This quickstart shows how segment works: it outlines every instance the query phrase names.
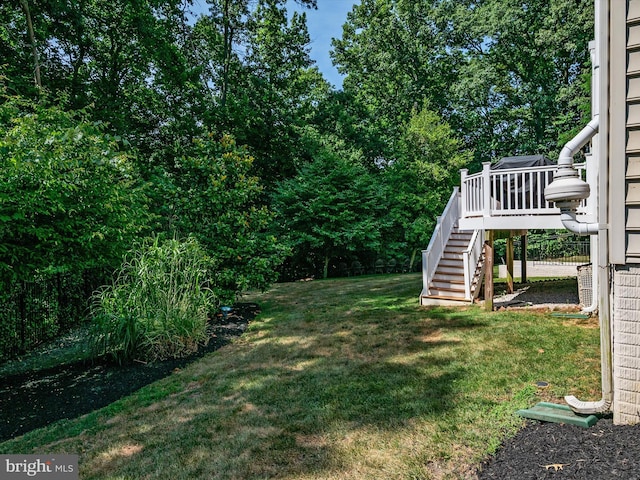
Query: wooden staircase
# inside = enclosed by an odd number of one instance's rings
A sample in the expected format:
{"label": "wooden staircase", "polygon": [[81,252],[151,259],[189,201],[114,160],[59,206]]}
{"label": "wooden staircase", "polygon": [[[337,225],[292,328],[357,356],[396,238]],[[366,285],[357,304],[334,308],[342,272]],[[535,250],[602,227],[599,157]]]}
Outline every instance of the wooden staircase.
{"label": "wooden staircase", "polygon": [[437,223],[426,250],[422,251],[422,274],[423,279],[420,300],[420,305],[432,305],[463,302],[471,302],[477,297],[484,267],[483,249],[484,241],[484,230],[460,230],[458,224],[460,216],[461,197],[457,186],[453,191],[442,215],[438,217]]}
{"label": "wooden staircase", "polygon": [[[434,275],[428,286],[426,293],[422,295],[421,303],[424,305],[454,302],[468,302],[465,286],[464,263],[464,253],[468,248],[474,232],[470,231],[460,231],[455,227],[447,242],[442,256],[439,261]],[[482,280],[483,261],[478,264],[470,287],[472,298],[477,297],[477,291]]]}

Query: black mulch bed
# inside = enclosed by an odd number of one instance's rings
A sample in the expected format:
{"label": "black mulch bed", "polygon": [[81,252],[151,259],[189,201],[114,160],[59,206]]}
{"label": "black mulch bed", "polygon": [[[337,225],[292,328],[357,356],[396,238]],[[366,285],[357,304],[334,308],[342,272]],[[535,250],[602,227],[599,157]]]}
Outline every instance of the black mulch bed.
{"label": "black mulch bed", "polygon": [[506,442],[495,455],[482,466],[477,476],[481,480],[495,479],[500,480],[561,479],[607,480],[611,479],[640,480],[640,426],[614,426],[611,419],[601,419],[593,427],[585,428],[569,425],[532,421],[513,438]]}
{"label": "black mulch bed", "polygon": [[187,357],[148,364],[137,362],[128,365],[120,366],[105,361],[99,362],[80,362],[40,371],[5,377],[0,379],[0,441],[4,441],[49,424],[61,419],[72,419],[107,405],[134,392],[142,387],[166,376],[210,352],[214,351],[229,343],[232,338],[241,335],[246,329],[248,324],[260,310],[256,304],[237,304],[226,320],[220,317],[210,325],[209,331],[211,335],[209,342],[195,353]]}

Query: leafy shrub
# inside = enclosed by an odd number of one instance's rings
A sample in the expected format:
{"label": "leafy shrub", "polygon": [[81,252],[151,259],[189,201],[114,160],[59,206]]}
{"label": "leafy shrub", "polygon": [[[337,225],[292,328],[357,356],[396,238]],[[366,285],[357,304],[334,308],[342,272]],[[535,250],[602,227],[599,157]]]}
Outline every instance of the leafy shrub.
{"label": "leafy shrub", "polygon": [[101,126],[84,119],[82,112],[70,113],[55,107],[45,107],[14,98],[4,100],[0,94],[0,211],[0,276],[28,280],[36,273],[76,272],[88,268],[118,265],[134,239],[144,231],[149,220],[144,189],[135,168],[135,155],[122,139],[106,134]]}
{"label": "leafy shrub", "polygon": [[224,136],[218,141],[212,135],[194,139],[191,147],[176,152],[175,173],[166,179],[166,183],[172,185],[163,196],[163,201],[173,209],[172,224],[167,230],[182,236],[193,235],[216,263],[216,269],[211,276],[211,288],[222,302],[232,303],[238,294],[250,288],[264,289],[277,279],[276,269],[283,261],[287,250],[277,239],[266,231],[273,220],[273,215],[263,204],[264,194],[258,178],[251,174],[253,159],[244,148],[237,146],[232,136]]}
{"label": "leafy shrub", "polygon": [[206,285],[207,275],[211,262],[195,239],[160,241],[157,237],[146,241],[138,248],[127,255],[117,276],[112,284],[104,287],[94,294],[91,313],[93,320],[91,338],[93,356],[111,355],[120,363],[136,358],[150,361],[186,355],[197,350],[199,344],[207,342],[206,328],[209,312],[216,307],[216,298]]}

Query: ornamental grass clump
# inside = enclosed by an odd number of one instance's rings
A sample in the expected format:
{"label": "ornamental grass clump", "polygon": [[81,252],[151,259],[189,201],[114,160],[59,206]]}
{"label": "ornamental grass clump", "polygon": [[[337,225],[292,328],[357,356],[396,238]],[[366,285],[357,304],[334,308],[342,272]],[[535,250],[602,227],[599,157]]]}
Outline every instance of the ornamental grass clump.
{"label": "ornamental grass clump", "polygon": [[209,314],[216,306],[215,295],[206,287],[210,260],[194,238],[181,241],[175,239],[162,241],[156,238],[146,241],[127,255],[113,283],[102,288],[94,294],[91,311],[92,322],[91,337],[91,349],[94,357],[109,355],[120,363],[135,360],[153,361],[182,356],[195,352],[200,344],[206,344],[208,337],[206,331]]}

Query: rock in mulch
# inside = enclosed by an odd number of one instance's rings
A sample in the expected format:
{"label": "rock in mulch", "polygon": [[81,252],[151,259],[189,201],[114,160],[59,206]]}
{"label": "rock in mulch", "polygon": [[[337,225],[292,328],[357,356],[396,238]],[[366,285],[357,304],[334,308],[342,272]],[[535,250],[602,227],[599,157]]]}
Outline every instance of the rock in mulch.
{"label": "rock in mulch", "polygon": [[611,419],[602,419],[590,428],[585,428],[569,425],[532,421],[514,437],[506,442],[493,457],[483,464],[477,473],[480,480],[494,479],[499,480],[560,479],[608,480],[613,479],[640,480],[640,425],[630,426],[614,426]]}

